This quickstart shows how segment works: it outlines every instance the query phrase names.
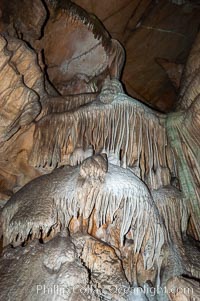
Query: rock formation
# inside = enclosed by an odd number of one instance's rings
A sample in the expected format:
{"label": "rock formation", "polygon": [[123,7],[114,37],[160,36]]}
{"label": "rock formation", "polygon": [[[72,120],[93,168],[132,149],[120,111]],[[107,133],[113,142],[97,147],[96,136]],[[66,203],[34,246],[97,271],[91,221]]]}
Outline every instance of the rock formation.
{"label": "rock formation", "polygon": [[[158,112],[126,94],[120,81],[125,55],[123,48],[117,40],[112,39],[98,19],[70,1],[34,1],[33,15],[29,1],[22,1],[28,13],[23,14],[18,1],[11,1],[5,13],[6,3],[2,2],[2,12],[0,43],[0,194],[1,201],[0,218],[0,234],[3,240],[3,248],[0,260],[0,300],[119,300],[167,301],[172,300],[200,300],[200,265],[199,261],[200,249],[200,133],[200,118],[199,61],[200,33],[196,39],[185,67],[161,59],[157,59],[175,84],[179,94],[176,109],[168,114]],[[186,1],[172,1],[173,5],[182,6]]]}

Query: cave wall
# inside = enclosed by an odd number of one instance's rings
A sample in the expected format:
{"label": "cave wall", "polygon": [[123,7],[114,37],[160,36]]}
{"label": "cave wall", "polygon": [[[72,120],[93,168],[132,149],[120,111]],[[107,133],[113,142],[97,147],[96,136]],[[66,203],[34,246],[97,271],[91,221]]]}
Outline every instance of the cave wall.
{"label": "cave wall", "polygon": [[[0,235],[3,239],[3,253],[0,259],[0,299],[4,301],[10,293],[10,299],[28,300],[49,300],[48,296],[36,296],[32,289],[38,283],[65,285],[66,289],[84,285],[92,288],[97,300],[129,301],[136,300],[160,301],[173,300],[191,300],[191,295],[180,294],[180,287],[184,284],[193,289],[193,299],[199,296],[198,282],[193,279],[200,279],[199,249],[200,229],[200,177],[199,128],[200,87],[199,64],[200,35],[198,35],[189,56],[186,67],[182,68],[198,27],[197,19],[199,11],[197,4],[183,1],[161,2],[133,1],[118,10],[121,18],[111,12],[105,17],[110,8],[96,2],[95,9],[99,7],[105,26],[110,28],[112,36],[119,39],[128,51],[122,85],[120,79],[125,53],[118,41],[113,39],[96,17],[87,13],[70,1],[57,0],[35,1],[32,9],[32,1],[1,2],[0,68]],[[131,289],[149,286],[175,288],[177,294],[150,296],[146,292],[141,294],[139,300]],[[133,88],[129,93],[161,111],[172,110],[177,100],[176,111],[167,114],[156,111],[126,94],[123,85],[129,88],[126,78],[128,74]],[[127,287],[127,295],[122,297],[110,290],[114,285]],[[64,300],[70,301],[87,299],[76,292]],[[122,11],[130,14],[123,25]],[[174,88],[166,75],[171,78]]]}

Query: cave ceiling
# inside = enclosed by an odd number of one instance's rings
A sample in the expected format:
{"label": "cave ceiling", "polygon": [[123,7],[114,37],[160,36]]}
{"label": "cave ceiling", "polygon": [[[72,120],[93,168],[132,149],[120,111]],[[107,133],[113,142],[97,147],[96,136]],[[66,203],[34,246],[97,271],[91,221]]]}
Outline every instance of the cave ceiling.
{"label": "cave ceiling", "polygon": [[126,52],[126,64],[124,70],[122,79],[128,93],[132,96],[140,99],[158,109],[164,111],[171,110],[174,106],[177,96],[177,85],[173,85],[169,79],[165,71],[166,67],[172,78],[176,78],[181,69],[177,70],[173,64],[163,64],[168,63],[185,64],[189,51],[198,31],[200,23],[200,12],[199,1],[188,1],[182,5],[177,5],[169,1],[133,0],[112,0],[108,1],[104,0],[100,1],[96,0],[75,0],[74,2],[96,15],[103,23],[110,33],[112,37],[119,40],[125,48]]}
{"label": "cave ceiling", "polygon": [[[109,0],[76,0],[72,1],[80,6],[100,20],[113,38],[119,40],[126,52],[126,63],[123,71],[122,80],[128,94],[140,100],[161,111],[166,112],[171,110],[175,107],[180,80],[183,68],[200,24],[200,12],[199,1],[169,1],[161,0],[157,1],[147,0]],[[1,31],[20,37],[40,53],[41,49],[45,59],[41,59],[41,65],[46,68],[49,79],[60,93],[66,94],[73,93],[76,89],[80,92],[85,91],[96,91],[99,83],[91,81],[90,88],[86,87],[83,79],[78,88],[75,80],[70,78],[69,71],[64,76],[64,63],[70,56],[72,52],[76,51],[77,56],[80,55],[80,45],[73,43],[74,48],[66,46],[72,43],[72,39],[81,42],[79,30],[69,26],[71,34],[66,34],[66,28],[63,14],[53,13],[51,6],[55,1],[8,1],[2,0],[0,5],[1,13]],[[84,38],[84,44],[81,51],[86,53],[89,49],[95,45],[95,41],[88,32],[84,34],[82,28],[82,34]],[[103,61],[104,51],[99,46],[98,54]],[[71,71],[75,67],[71,64]]]}

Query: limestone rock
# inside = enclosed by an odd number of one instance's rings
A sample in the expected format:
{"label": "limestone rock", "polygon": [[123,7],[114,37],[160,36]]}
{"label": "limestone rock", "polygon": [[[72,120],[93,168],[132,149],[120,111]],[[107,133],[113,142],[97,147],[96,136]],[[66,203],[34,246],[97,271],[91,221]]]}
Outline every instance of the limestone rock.
{"label": "limestone rock", "polygon": [[[21,53],[21,57],[18,57],[19,48],[23,43],[19,41],[15,41],[18,45],[18,49],[16,50],[13,49],[13,53],[9,51],[9,47],[11,42],[7,41],[3,36],[0,36],[0,53],[1,57],[0,76],[0,88],[1,98],[0,103],[1,107],[0,118],[0,142],[6,141],[16,133],[20,128],[30,124],[37,116],[40,112],[41,108],[38,96],[35,91],[30,89],[33,83],[29,82],[30,88],[23,81],[23,76],[25,76],[25,82],[26,80],[26,76],[29,77],[30,71],[29,67],[33,62],[33,58],[31,55],[31,50],[24,45],[23,53]],[[36,74],[32,71],[32,78],[33,82],[36,75],[37,78],[37,72]],[[19,70],[23,66],[25,70]],[[21,60],[24,60],[24,63],[21,63]]]}

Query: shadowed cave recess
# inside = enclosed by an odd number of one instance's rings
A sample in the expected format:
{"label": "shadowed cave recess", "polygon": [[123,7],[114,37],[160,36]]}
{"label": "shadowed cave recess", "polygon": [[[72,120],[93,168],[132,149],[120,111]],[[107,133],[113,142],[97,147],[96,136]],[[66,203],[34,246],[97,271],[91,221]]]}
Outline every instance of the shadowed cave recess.
{"label": "shadowed cave recess", "polygon": [[200,2],[183,0],[74,0],[1,0],[0,5],[0,243],[0,300],[21,301],[109,301],[200,301],[200,106]]}

